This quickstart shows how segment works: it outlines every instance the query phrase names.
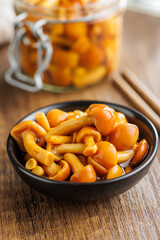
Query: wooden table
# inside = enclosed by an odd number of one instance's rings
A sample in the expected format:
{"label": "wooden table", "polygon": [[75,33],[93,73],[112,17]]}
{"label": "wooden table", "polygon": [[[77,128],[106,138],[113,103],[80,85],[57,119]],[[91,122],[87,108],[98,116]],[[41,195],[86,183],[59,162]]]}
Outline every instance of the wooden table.
{"label": "wooden table", "polygon": [[[3,75],[8,66],[7,57],[7,47],[0,48],[0,154],[0,239],[6,240],[8,239],[15,240],[24,239],[28,240],[37,239],[54,239],[58,240],[65,239],[91,239],[95,240],[112,239],[160,239],[160,233],[160,151],[159,151],[149,172],[142,181],[130,190],[123,194],[103,201],[93,202],[70,203],[62,201],[56,201],[40,194],[29,187],[16,175],[8,159],[6,151],[6,142],[7,136],[12,126],[21,118],[28,113],[42,106],[68,100],[82,100],[90,99],[103,100],[122,104],[133,107],[132,105],[113,84],[108,81],[101,82],[97,85],[82,91],[69,94],[54,94],[42,91],[34,94],[23,91],[10,86],[4,82]],[[160,19],[149,16],[129,12],[125,14],[124,29],[124,35],[123,48],[121,62],[122,67],[126,66],[133,70],[144,83],[158,96],[160,96],[160,71],[159,67],[160,59],[160,54],[158,46],[160,46],[160,38],[159,31]]]}

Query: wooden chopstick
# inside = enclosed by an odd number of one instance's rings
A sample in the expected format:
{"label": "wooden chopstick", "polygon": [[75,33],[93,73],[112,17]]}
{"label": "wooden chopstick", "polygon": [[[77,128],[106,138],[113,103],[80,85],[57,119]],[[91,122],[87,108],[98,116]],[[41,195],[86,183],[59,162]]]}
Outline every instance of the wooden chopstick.
{"label": "wooden chopstick", "polygon": [[142,97],[154,110],[159,116],[160,114],[160,99],[154,95],[152,91],[141,81],[138,78],[131,70],[127,69],[125,69],[121,74],[123,77]]}
{"label": "wooden chopstick", "polygon": [[138,109],[148,117],[155,125],[158,131],[160,132],[160,118],[156,112],[149,106],[135,90],[126,82],[120,74],[116,73],[112,75],[112,79],[116,84],[125,94],[133,103],[137,108]]}

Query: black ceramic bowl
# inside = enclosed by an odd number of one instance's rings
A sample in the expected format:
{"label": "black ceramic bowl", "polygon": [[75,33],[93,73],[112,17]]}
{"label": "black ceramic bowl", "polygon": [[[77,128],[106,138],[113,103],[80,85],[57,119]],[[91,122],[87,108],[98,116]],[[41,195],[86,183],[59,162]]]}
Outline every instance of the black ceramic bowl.
{"label": "black ceramic bowl", "polygon": [[47,178],[40,177],[32,173],[25,168],[22,163],[21,153],[14,139],[9,134],[7,142],[7,149],[10,160],[14,168],[18,174],[25,182],[36,190],[44,194],[52,197],[56,199],[71,200],[95,200],[102,199],[116,195],[120,194],[128,190],[136,184],[146,175],[151,164],[156,154],[158,146],[158,135],[156,129],[150,120],[143,115],[139,112],[129,108],[116,104],[106,102],[92,101],[78,101],[76,102],[68,102],[56,104],[51,105],[37,110],[24,117],[21,121],[26,120],[35,120],[35,114],[38,112],[42,112],[46,113],[50,110],[54,108],[58,108],[66,111],[70,111],[78,109],[85,110],[90,104],[95,103],[103,103],[108,105],[118,111],[122,112],[126,115],[129,122],[134,123],[139,127],[140,133],[140,139],[146,138],[149,144],[149,150],[143,162],[138,166],[131,172],[118,178],[91,183],[73,183],[65,181],[61,182],[45,179]]}

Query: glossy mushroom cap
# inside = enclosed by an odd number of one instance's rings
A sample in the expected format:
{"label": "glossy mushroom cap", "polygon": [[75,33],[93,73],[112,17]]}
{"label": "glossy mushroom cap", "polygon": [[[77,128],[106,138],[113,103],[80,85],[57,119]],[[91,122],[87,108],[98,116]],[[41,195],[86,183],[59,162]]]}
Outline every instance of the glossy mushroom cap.
{"label": "glossy mushroom cap", "polygon": [[92,156],[93,160],[100,164],[103,167],[108,170],[109,169],[113,167],[117,164],[117,152],[115,146],[110,143],[106,141],[101,141],[96,144],[98,149],[96,153]]}
{"label": "glossy mushroom cap", "polygon": [[140,141],[137,148],[136,147],[135,153],[129,164],[132,166],[135,166],[141,162],[146,154],[148,149],[148,143],[146,139],[144,139]]}
{"label": "glossy mushroom cap", "polygon": [[113,167],[114,168],[109,169],[108,173],[106,177],[107,180],[119,177],[125,174],[125,170],[124,172],[123,168],[121,168],[118,164]]}
{"label": "glossy mushroom cap", "polygon": [[50,127],[55,127],[65,120],[68,116],[69,115],[65,112],[59,109],[53,109],[49,111],[46,116],[50,125]]}
{"label": "glossy mushroom cap", "polygon": [[84,167],[72,175],[70,179],[70,182],[77,182],[81,183],[79,182],[84,183],[95,182],[97,177],[94,169],[92,166],[92,165],[89,164],[89,165],[84,166]]}
{"label": "glossy mushroom cap", "polygon": [[126,123],[122,123],[117,125],[109,138],[109,142],[111,142],[116,148],[119,151],[127,150],[134,146],[138,139],[139,135],[139,130],[137,126],[133,124]]}
{"label": "glossy mushroom cap", "polygon": [[110,111],[114,112],[115,110],[107,105],[105,104],[91,104],[86,111],[89,115],[91,111],[91,110],[96,107],[107,107]]}
{"label": "glossy mushroom cap", "polygon": [[119,112],[115,112],[117,111],[113,112],[115,119],[115,125],[123,123],[127,123],[128,122],[125,115],[123,113]]}
{"label": "glossy mushroom cap", "polygon": [[115,125],[115,117],[112,110],[107,106],[103,105],[101,106],[97,106],[91,109],[90,114],[93,119],[95,125],[98,130],[102,135],[107,136],[112,132]]}
{"label": "glossy mushroom cap", "polygon": [[95,182],[97,177],[94,169],[91,164],[84,166],[83,165],[76,155],[72,153],[67,153],[63,155],[65,160],[69,164],[73,173],[73,174],[70,179],[71,182]]}

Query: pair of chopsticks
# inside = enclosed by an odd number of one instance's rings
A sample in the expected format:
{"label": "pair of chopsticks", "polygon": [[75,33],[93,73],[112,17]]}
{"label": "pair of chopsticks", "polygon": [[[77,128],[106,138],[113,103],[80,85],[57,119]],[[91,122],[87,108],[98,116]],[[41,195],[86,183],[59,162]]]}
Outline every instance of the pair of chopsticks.
{"label": "pair of chopsticks", "polygon": [[160,132],[160,101],[146,85],[137,78],[137,76],[128,69],[124,70],[121,74],[117,73],[112,74],[112,79],[114,82],[123,92],[132,102],[136,107],[139,110],[147,116],[154,124],[159,132]]}

